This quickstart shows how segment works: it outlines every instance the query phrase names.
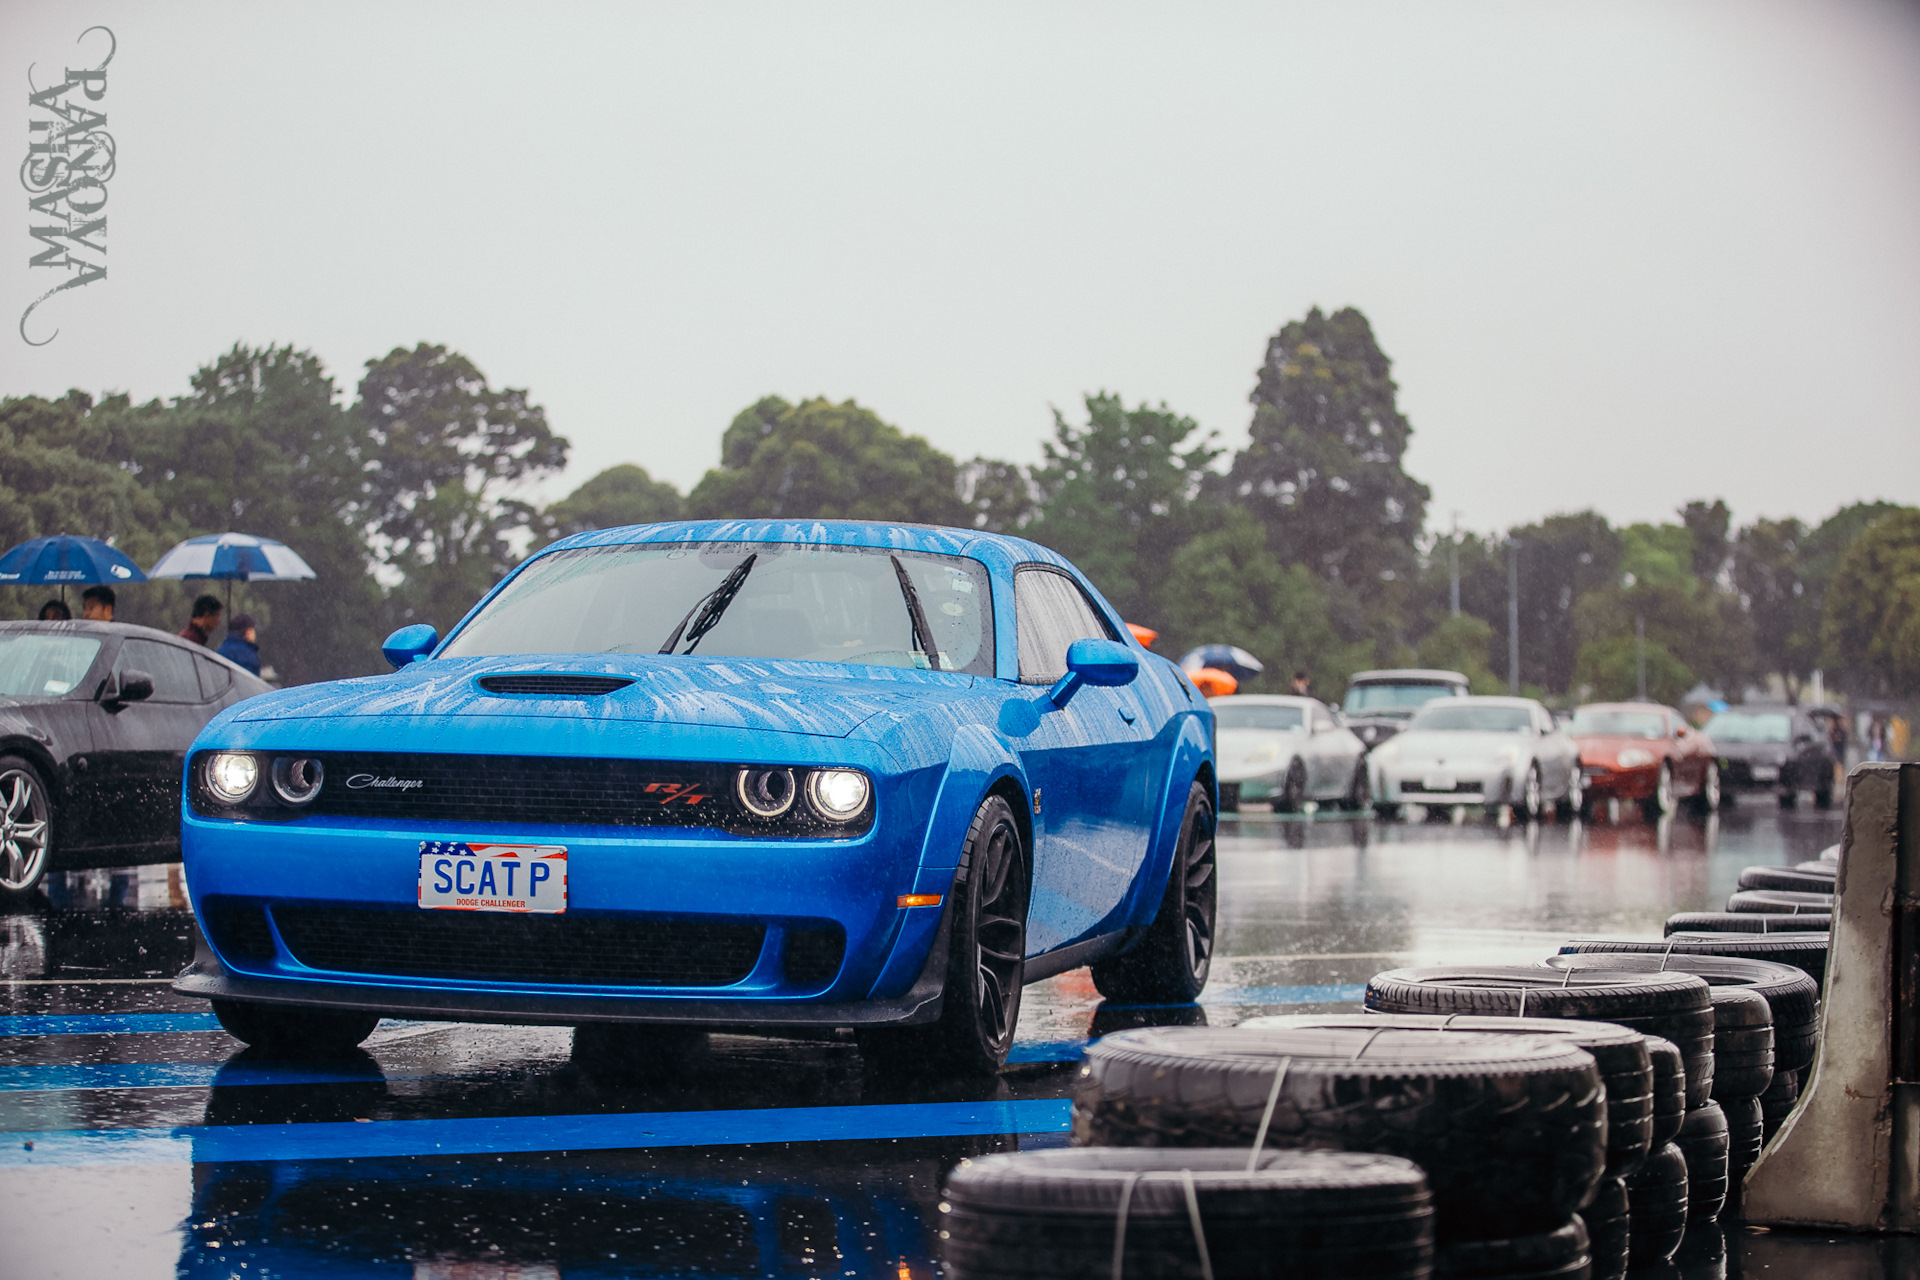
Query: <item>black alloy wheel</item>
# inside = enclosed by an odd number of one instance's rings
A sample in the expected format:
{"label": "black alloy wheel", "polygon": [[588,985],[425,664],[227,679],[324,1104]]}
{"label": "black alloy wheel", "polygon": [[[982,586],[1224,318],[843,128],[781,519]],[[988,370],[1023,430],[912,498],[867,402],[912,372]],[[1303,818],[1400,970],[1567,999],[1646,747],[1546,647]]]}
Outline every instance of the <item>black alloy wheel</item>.
{"label": "black alloy wheel", "polygon": [[52,848],[52,809],[46,786],[35,766],[18,756],[0,756],[0,892],[19,899],[34,893],[47,872]]}
{"label": "black alloy wheel", "polygon": [[1296,758],[1290,766],[1279,795],[1274,802],[1275,812],[1293,813],[1301,810],[1307,797],[1306,771],[1303,762]]}
{"label": "black alloy wheel", "polygon": [[859,1038],[863,1054],[889,1072],[965,1076],[992,1075],[1003,1065],[1014,1036],[1021,1000],[1029,891],[1029,868],[1023,839],[1011,806],[996,794],[982,802],[971,825],[949,902],[949,951],[946,984],[940,1018],[927,1026],[862,1030]]}
{"label": "black alloy wheel", "polygon": [[1091,974],[1096,987],[1107,1000],[1138,1003],[1185,1004],[1196,999],[1208,981],[1214,947],[1217,901],[1215,821],[1207,789],[1197,781],[1190,788],[1182,828],[1161,906],[1147,934],[1133,950],[1092,965]]}

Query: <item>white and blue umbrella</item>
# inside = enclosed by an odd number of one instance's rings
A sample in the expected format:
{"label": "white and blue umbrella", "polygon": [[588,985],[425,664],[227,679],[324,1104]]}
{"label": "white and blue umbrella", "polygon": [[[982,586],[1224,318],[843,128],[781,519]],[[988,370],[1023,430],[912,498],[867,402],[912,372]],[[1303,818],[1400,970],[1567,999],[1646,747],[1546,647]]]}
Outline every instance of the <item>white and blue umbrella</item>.
{"label": "white and blue umbrella", "polygon": [[298,554],[281,542],[246,534],[230,532],[192,538],[175,545],[148,571],[152,578],[237,580],[244,581],[280,581],[316,578],[315,572]]}
{"label": "white and blue umbrella", "polygon": [[1244,683],[1263,670],[1263,664],[1245,649],[1225,644],[1207,644],[1191,650],[1179,660],[1179,665],[1189,673],[1205,668],[1225,671]]}
{"label": "white and blue umbrella", "polygon": [[0,584],[30,585],[41,584],[86,584],[145,581],[147,577],[126,555],[100,540],[89,537],[60,535],[31,539],[10,549],[0,556]]}

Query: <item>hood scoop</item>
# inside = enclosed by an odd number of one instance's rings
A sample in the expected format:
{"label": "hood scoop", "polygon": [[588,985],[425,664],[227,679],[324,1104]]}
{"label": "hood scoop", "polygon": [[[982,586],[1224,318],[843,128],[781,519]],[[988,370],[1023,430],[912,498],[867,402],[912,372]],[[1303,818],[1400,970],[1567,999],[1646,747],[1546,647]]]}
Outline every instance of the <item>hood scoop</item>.
{"label": "hood scoop", "polygon": [[482,676],[476,682],[489,693],[505,695],[528,695],[555,698],[579,698],[604,696],[635,683],[632,679],[612,676],[547,673],[516,673]]}

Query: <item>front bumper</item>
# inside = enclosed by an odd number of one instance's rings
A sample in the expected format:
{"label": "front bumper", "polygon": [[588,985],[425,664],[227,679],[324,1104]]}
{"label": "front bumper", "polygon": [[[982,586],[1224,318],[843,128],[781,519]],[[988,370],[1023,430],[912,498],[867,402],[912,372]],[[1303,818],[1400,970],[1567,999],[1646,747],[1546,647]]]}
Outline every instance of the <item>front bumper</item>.
{"label": "front bumper", "polygon": [[1603,799],[1641,800],[1653,797],[1657,789],[1659,765],[1654,765],[1623,769],[1599,765],[1582,765],[1587,795],[1592,798]]}
{"label": "front bumper", "polygon": [[1377,804],[1393,803],[1443,806],[1511,803],[1517,793],[1513,769],[1502,765],[1447,766],[1443,771],[1438,767],[1376,764],[1372,790]]}

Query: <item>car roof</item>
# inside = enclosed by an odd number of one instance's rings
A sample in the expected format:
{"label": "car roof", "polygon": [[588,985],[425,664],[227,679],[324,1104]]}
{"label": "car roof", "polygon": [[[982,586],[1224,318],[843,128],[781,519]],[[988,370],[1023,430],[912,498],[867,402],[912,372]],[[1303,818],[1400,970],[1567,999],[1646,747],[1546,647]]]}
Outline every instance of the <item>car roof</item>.
{"label": "car roof", "polygon": [[977,558],[1007,566],[1035,561],[1063,568],[1073,567],[1062,556],[1031,540],[1002,534],[933,525],[833,520],[709,520],[664,522],[590,531],[559,540],[539,553],[591,547],[684,542],[756,542],[827,546],[866,547]]}
{"label": "car roof", "polygon": [[1438,702],[1427,704],[1432,706],[1456,707],[1462,705],[1482,705],[1505,706],[1545,710],[1544,706],[1535,699],[1501,695],[1475,695],[1442,704]]}
{"label": "car roof", "polygon": [[1664,712],[1671,715],[1680,715],[1677,711],[1664,705],[1652,702],[1620,701],[1616,702],[1603,702],[1585,703],[1578,706],[1575,711],[1606,710],[1604,711],[1651,711]]}
{"label": "car roof", "polygon": [[162,642],[188,650],[198,655],[230,667],[235,671],[251,676],[252,674],[214,650],[158,629],[137,624],[76,619],[64,621],[16,620],[0,621],[0,631],[28,631],[75,635],[116,636]]}
{"label": "car roof", "polygon": [[1435,669],[1381,669],[1356,672],[1349,679],[1349,685],[1364,682],[1387,683],[1440,683],[1464,685],[1469,683],[1468,678],[1460,672]]}

